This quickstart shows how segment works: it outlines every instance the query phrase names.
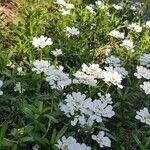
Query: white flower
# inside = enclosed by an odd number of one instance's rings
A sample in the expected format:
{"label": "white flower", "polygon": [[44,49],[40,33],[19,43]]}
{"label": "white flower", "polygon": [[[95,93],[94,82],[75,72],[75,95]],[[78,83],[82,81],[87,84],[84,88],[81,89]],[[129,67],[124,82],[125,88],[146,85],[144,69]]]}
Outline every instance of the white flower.
{"label": "white flower", "polygon": [[123,9],[122,6],[114,4],[112,6],[117,10],[122,10]]}
{"label": "white flower", "polygon": [[116,30],[112,30],[109,34],[111,36],[117,38],[124,39],[124,33],[120,32]]}
{"label": "white flower", "polygon": [[140,57],[140,65],[145,66],[149,68],[150,66],[150,54],[142,54],[144,55]]}
{"label": "white flower", "polygon": [[33,150],[39,150],[39,148],[40,148],[38,144],[37,144],[33,146],[32,149]]}
{"label": "white flower", "polygon": [[106,7],[104,4],[101,0],[97,0],[95,3],[99,8],[103,9],[107,9],[107,5]]}
{"label": "white flower", "polygon": [[108,104],[112,104],[111,94],[107,94],[104,96],[99,94],[100,99],[97,100],[97,99],[92,102],[92,99],[90,98],[86,98],[86,95],[79,92],[73,92],[72,94],[68,94],[64,102],[60,102],[59,107],[60,105],[60,110],[64,112],[67,117],[73,117],[73,120],[71,120],[71,125],[74,126],[78,124],[82,127],[86,126],[84,125],[92,126],[94,122],[102,122],[103,118],[103,117],[110,118],[116,113],[112,110],[114,108]]}
{"label": "white flower", "polygon": [[143,84],[139,86],[144,90],[144,91],[148,96],[150,93],[150,82],[143,82]]}
{"label": "white flower", "polygon": [[108,66],[112,66],[117,67],[121,65],[120,62],[121,62],[119,58],[113,55],[110,56],[105,59],[105,63],[108,64],[110,65]]}
{"label": "white flower", "polygon": [[85,145],[87,144],[81,143],[83,144],[77,143],[76,139],[71,136],[70,135],[67,139],[64,135],[61,139],[60,141],[59,139],[56,145],[60,150],[90,150],[92,149],[88,146]]}
{"label": "white flower", "polygon": [[56,3],[61,5],[65,5],[67,3],[63,0],[57,0]]}
{"label": "white flower", "polygon": [[70,28],[72,27],[66,27],[66,29],[64,30],[67,34],[68,37],[78,35],[80,33],[78,29],[74,27]]}
{"label": "white flower", "polygon": [[60,108],[69,118],[71,114],[72,115],[76,115],[74,114],[79,111],[79,112],[83,113],[87,112],[86,107],[87,106],[86,103],[89,102],[90,104],[91,100],[90,98],[86,99],[86,95],[85,94],[81,94],[80,92],[75,93],[77,92],[73,92],[72,94],[67,95],[65,101],[66,105],[65,105],[61,103],[60,104]]}
{"label": "white flower", "polygon": [[133,24],[129,24],[127,28],[134,31],[138,33],[141,32],[142,32],[142,27],[135,23],[131,23]]}
{"label": "white flower", "polygon": [[31,41],[33,46],[35,46],[37,48],[43,48],[47,46],[54,44],[53,43],[51,39],[52,38],[45,37],[42,35],[39,37],[34,37],[32,41]]}
{"label": "white flower", "polygon": [[68,15],[70,14],[70,10],[67,10],[62,8],[62,9],[59,10],[63,16]]}
{"label": "white flower", "polygon": [[21,82],[17,82],[14,88],[14,91],[16,92],[19,91],[17,92],[22,93],[26,90],[21,87]]}
{"label": "white flower", "polygon": [[109,67],[110,68],[106,67],[107,70],[104,70],[102,73],[102,79],[106,82],[104,83],[111,84],[118,86],[119,88],[123,88],[122,84],[121,86],[122,79],[122,75],[118,73],[115,69],[113,71],[113,69]]}
{"label": "white flower", "polygon": [[140,111],[136,111],[136,115],[135,118],[139,120],[143,123],[147,123],[145,124],[150,125],[150,114],[148,110],[148,108],[144,107],[145,108],[138,110]]}
{"label": "white flower", "polygon": [[92,4],[88,5],[87,4],[86,8],[91,14],[95,14],[95,10],[94,12],[95,6]]}
{"label": "white flower", "polygon": [[135,76],[139,79],[143,78],[146,79],[150,79],[150,69],[148,69],[142,66],[137,66],[137,71],[138,72],[134,73],[134,77]]}
{"label": "white flower", "polygon": [[81,71],[78,71],[74,74],[75,78],[73,81],[73,83],[78,84],[82,83],[86,85],[95,86],[96,86],[97,82],[97,79],[96,81],[95,77],[88,75],[85,73]]}
{"label": "white flower", "polygon": [[74,4],[67,3],[64,5],[66,8],[67,9],[73,9],[75,7]]}
{"label": "white flower", "polygon": [[108,56],[111,51],[112,50],[108,48],[106,49],[105,50],[105,55]]}
{"label": "white flower", "polygon": [[133,41],[131,41],[126,39],[122,41],[122,45],[121,43],[120,46],[126,49],[131,51],[132,52],[136,51],[132,48],[134,48]]}
{"label": "white flower", "polygon": [[110,104],[114,103],[112,101],[111,95],[108,93],[104,95],[103,95],[100,93],[98,93],[98,95],[100,99],[100,101],[104,103]]}
{"label": "white flower", "polygon": [[99,100],[94,100],[90,108],[92,110],[92,114],[90,116],[91,119],[94,120],[99,123],[100,122],[102,122],[102,117],[112,118],[110,117],[114,116],[115,113],[112,109],[114,108],[110,105],[108,105],[105,101],[104,103]]}
{"label": "white flower", "polygon": [[92,135],[92,139],[96,141],[97,141],[97,142],[101,148],[104,147],[111,147],[111,140],[107,137],[103,135],[105,134],[104,131],[101,131],[97,134],[99,135]]}
{"label": "white flower", "polygon": [[1,87],[3,86],[3,82],[4,81],[0,80],[0,95],[3,95],[3,91],[1,91]]}
{"label": "white flower", "polygon": [[147,21],[145,25],[145,27],[150,28],[150,21]]}
{"label": "white flower", "polygon": [[61,49],[57,49],[56,47],[55,51],[52,51],[52,54],[56,57],[60,55],[62,55],[62,50]]}
{"label": "white flower", "polygon": [[26,74],[25,71],[24,72],[22,67],[18,67],[17,70],[18,71],[17,74],[18,75],[22,76]]}
{"label": "white flower", "polygon": [[95,78],[99,78],[99,77],[102,72],[102,70],[99,66],[99,64],[88,64],[90,65],[83,64],[82,67],[82,71],[88,75],[93,76]]}
{"label": "white flower", "polygon": [[38,74],[39,74],[43,72],[44,73],[47,71],[50,65],[48,62],[49,61],[41,60],[36,60],[33,62],[34,68],[33,66],[32,71],[35,71],[37,75]]}
{"label": "white flower", "polygon": [[46,77],[46,81],[49,82],[50,85],[52,89],[62,90],[62,89],[71,84],[71,79],[69,79],[69,74],[63,72],[63,68],[62,66],[56,67],[58,68],[54,68],[53,66],[50,66],[46,71],[45,73]]}

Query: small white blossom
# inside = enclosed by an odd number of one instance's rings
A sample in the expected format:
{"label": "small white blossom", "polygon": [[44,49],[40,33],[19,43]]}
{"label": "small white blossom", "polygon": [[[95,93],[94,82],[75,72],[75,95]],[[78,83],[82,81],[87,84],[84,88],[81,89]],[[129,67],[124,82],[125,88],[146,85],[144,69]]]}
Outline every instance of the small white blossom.
{"label": "small white blossom", "polygon": [[52,54],[56,57],[60,55],[62,55],[62,50],[60,49],[55,49],[55,51],[52,51]]}
{"label": "small white blossom", "polygon": [[22,76],[26,74],[25,71],[24,72],[22,67],[18,67],[17,70],[17,75],[18,75]]}
{"label": "small white blossom", "polygon": [[144,90],[144,91],[148,96],[150,93],[150,82],[145,82],[147,81],[143,82],[143,84],[139,86]]}
{"label": "small white blossom", "polygon": [[117,67],[121,65],[120,62],[121,62],[119,58],[113,55],[110,56],[105,59],[105,63],[109,65],[110,66],[112,66]]}
{"label": "small white blossom", "polygon": [[39,150],[39,148],[40,148],[38,144],[37,144],[33,146],[32,149],[33,150]]}
{"label": "small white blossom", "polygon": [[81,84],[82,83],[86,85],[95,86],[96,86],[97,80],[92,76],[88,75],[85,73],[81,71],[78,71],[74,74],[75,78],[73,81],[73,83],[77,84]]}
{"label": "small white blossom", "polygon": [[16,92],[19,91],[17,92],[22,93],[26,90],[21,87],[21,82],[17,82],[14,88],[14,91]]}
{"label": "small white blossom", "polygon": [[124,33],[120,32],[116,30],[112,30],[109,34],[111,36],[117,38],[124,39]]}
{"label": "small white blossom", "polygon": [[145,124],[150,125],[150,114],[148,110],[148,108],[144,107],[145,108],[138,110],[140,111],[136,111],[136,115],[135,118],[139,120],[143,123],[147,123]]}
{"label": "small white blossom", "polygon": [[0,80],[0,95],[3,95],[3,91],[1,91],[1,87],[3,86],[3,82],[4,81]]}
{"label": "small white blossom", "polygon": [[95,14],[95,10],[94,12],[95,6],[92,4],[88,5],[87,4],[86,8],[91,14]]}
{"label": "small white blossom", "polygon": [[113,4],[112,7],[113,7],[117,10],[122,10],[123,9],[122,6],[115,4]]}
{"label": "small white blossom", "polygon": [[92,139],[96,141],[99,145],[101,148],[106,147],[111,147],[111,140],[107,137],[103,135],[105,135],[104,131],[101,131],[97,134],[99,135],[92,135]]}
{"label": "small white blossom", "polygon": [[50,65],[48,62],[49,61],[41,60],[36,60],[33,62],[34,68],[33,66],[32,71],[35,71],[37,75],[38,74],[39,74],[43,72],[44,73],[47,71]]}
{"label": "small white blossom", "polygon": [[101,0],[97,0],[95,3],[99,8],[103,9],[107,9],[107,5],[106,7],[104,4]]}
{"label": "small white blossom", "polygon": [[59,10],[63,16],[69,15],[70,14],[70,10],[67,10],[63,8]]}
{"label": "small white blossom", "polygon": [[131,23],[133,24],[129,24],[127,28],[134,31],[138,33],[141,32],[142,32],[142,27],[135,23]]}
{"label": "small white blossom", "polygon": [[126,49],[131,51],[132,52],[136,51],[134,49],[133,41],[131,41],[126,39],[122,41],[122,45],[121,43],[120,46]]}
{"label": "small white blossom", "polygon": [[100,93],[98,93],[98,94],[100,101],[104,103],[110,104],[114,103],[112,101],[111,95],[108,93],[104,95],[103,95]]}
{"label": "small white blossom", "polygon": [[145,27],[150,28],[150,21],[147,21],[145,25]]}
{"label": "small white blossom", "polygon": [[150,79],[150,69],[148,69],[142,66],[137,66],[136,69],[137,67],[137,71],[138,72],[134,73],[134,77],[135,76],[139,79],[143,78],[146,79]]}
{"label": "small white blossom", "polygon": [[144,55],[140,57],[140,65],[145,66],[149,68],[150,66],[150,54],[142,54]]}
{"label": "small white blossom", "polygon": [[106,49],[105,50],[105,55],[108,56],[111,51],[112,50],[108,48]]}
{"label": "small white blossom", "polygon": [[31,41],[33,46],[35,46],[37,48],[43,48],[47,46],[54,44],[53,43],[51,39],[52,38],[45,37],[42,35],[39,37],[34,37],[32,41]]}
{"label": "small white blossom", "polygon": [[80,33],[78,29],[74,27],[66,27],[66,29],[64,30],[67,34],[68,37],[78,35]]}
{"label": "small white blossom", "polygon": [[64,67],[60,66],[56,68],[55,68],[52,66],[51,66],[46,70],[45,74],[46,76],[46,80],[50,85],[52,89],[62,90],[62,89],[71,84],[71,79],[69,78],[69,74],[65,73],[64,74],[63,68]]}
{"label": "small white blossom", "polygon": [[122,78],[123,78],[121,74],[119,74],[116,70],[111,68],[112,67],[107,68],[109,67],[106,67],[106,71],[105,69],[102,73],[102,78],[104,81],[106,83],[110,85],[111,84],[118,86],[119,88],[123,88],[122,84],[121,86]]}
{"label": "small white blossom", "polygon": [[84,143],[80,144],[81,143],[77,143],[77,140],[71,136],[70,135],[67,139],[64,135],[60,140],[59,139],[56,145],[60,150],[91,150],[91,148]]}

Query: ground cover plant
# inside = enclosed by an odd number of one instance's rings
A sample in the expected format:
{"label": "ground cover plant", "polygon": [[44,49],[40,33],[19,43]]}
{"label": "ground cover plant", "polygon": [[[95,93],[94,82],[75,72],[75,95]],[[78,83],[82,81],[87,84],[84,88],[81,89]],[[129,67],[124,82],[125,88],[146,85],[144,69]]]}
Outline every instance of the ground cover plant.
{"label": "ground cover plant", "polygon": [[[150,22],[146,17],[147,3],[137,3],[130,1],[124,0],[117,3],[107,0],[99,1],[63,0],[18,0],[16,1],[1,1],[4,11],[4,4],[10,3],[12,9],[2,12],[0,18],[1,23],[0,38],[0,150],[98,150],[102,149],[107,150],[150,150]],[[10,16],[12,18],[5,22]]]}

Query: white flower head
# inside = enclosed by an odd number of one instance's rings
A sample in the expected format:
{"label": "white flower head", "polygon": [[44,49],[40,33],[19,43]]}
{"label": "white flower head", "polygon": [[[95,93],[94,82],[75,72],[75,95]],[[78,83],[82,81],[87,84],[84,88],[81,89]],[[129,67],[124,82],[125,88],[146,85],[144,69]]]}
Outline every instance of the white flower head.
{"label": "white flower head", "polygon": [[68,37],[73,36],[75,36],[79,34],[80,33],[78,29],[74,27],[66,27],[66,29],[64,30],[67,34]]}
{"label": "white flower head", "polygon": [[104,67],[107,69],[103,71],[102,74],[102,78],[104,81],[106,83],[110,85],[111,84],[118,86],[119,88],[123,88],[123,86],[121,84],[123,77],[123,76],[116,71],[116,70],[111,67]]}
{"label": "white flower head", "polygon": [[111,36],[117,38],[124,39],[124,33],[120,32],[116,30],[112,30],[109,34]]}
{"label": "white flower head", "polygon": [[52,66],[50,66],[46,71],[45,73],[46,77],[46,81],[48,82],[52,89],[62,90],[63,89],[67,86],[71,84],[71,79],[69,78],[69,74],[65,73],[64,74],[63,67],[61,66],[59,66],[56,68]]}
{"label": "white flower head", "polygon": [[140,65],[145,66],[148,68],[150,67],[150,54],[142,54],[144,55],[140,57]]}
{"label": "white flower head", "polygon": [[17,92],[22,93],[26,90],[21,87],[21,82],[17,82],[14,88],[14,91],[16,92],[19,91]]}
{"label": "white flower head", "polygon": [[113,55],[110,56],[105,59],[105,63],[109,65],[110,66],[112,66],[117,67],[121,65],[120,63],[121,63],[120,59],[117,57]]}
{"label": "white flower head", "polygon": [[91,14],[95,14],[94,8],[95,10],[95,5],[91,4],[89,5],[87,5],[86,8]]}
{"label": "white flower head", "polygon": [[33,46],[37,48],[43,48],[47,46],[54,44],[53,43],[51,39],[52,38],[45,37],[42,35],[39,37],[34,37],[32,41],[31,41]]}
{"label": "white flower head", "polygon": [[50,65],[48,61],[42,60],[36,60],[33,62],[34,68],[33,66],[32,71],[35,71],[37,73],[35,74],[39,74],[43,72],[44,73],[47,71]]}
{"label": "white flower head", "polygon": [[99,135],[92,135],[92,139],[96,141],[99,145],[101,148],[106,147],[111,147],[111,140],[107,137],[103,135],[105,135],[104,131],[101,131],[97,134]]}
{"label": "white flower head", "polygon": [[145,82],[147,81],[143,82],[143,84],[139,86],[144,90],[144,91],[148,96],[150,93],[150,82],[149,81]]}
{"label": "white flower head", "polygon": [[138,33],[142,32],[142,27],[139,25],[135,23],[131,23],[133,24],[129,24],[127,28],[134,31]]}
{"label": "white flower head", "polygon": [[69,15],[71,13],[70,10],[68,10],[63,8],[59,10],[63,16]]}
{"label": "white flower head", "polygon": [[148,108],[144,107],[145,108],[138,110],[140,111],[136,111],[136,115],[135,118],[139,120],[143,123],[147,123],[145,124],[150,125],[150,114],[148,110]]}
{"label": "white flower head", "polygon": [[33,146],[32,149],[33,150],[39,150],[40,146],[37,144]]}
{"label": "white flower head", "polygon": [[81,144],[77,142],[77,140],[71,136],[70,135],[67,139],[64,135],[60,140],[59,139],[56,145],[60,150],[91,150],[91,147],[88,146],[84,143]]}
{"label": "white flower head", "polygon": [[147,21],[145,25],[146,28],[150,28],[150,21]]}
{"label": "white flower head", "polygon": [[57,49],[56,47],[55,51],[52,51],[52,54],[56,57],[60,55],[62,55],[62,50],[61,49]]}
{"label": "white flower head", "polygon": [[112,7],[113,7],[117,10],[122,10],[123,9],[122,6],[115,4],[113,4]]}
{"label": "white flower head", "polygon": [[103,9],[107,9],[107,5],[106,7],[105,5],[101,0],[97,0],[95,3],[99,8],[103,10]]}
{"label": "white flower head", "polygon": [[146,79],[150,79],[150,69],[145,68],[147,67],[140,66],[135,67],[137,68],[137,72],[133,74],[135,75],[133,76],[135,76],[139,79],[143,78]]}
{"label": "white flower head", "polygon": [[120,46],[128,50],[129,51],[130,50],[132,52],[136,51],[134,49],[133,41],[131,41],[127,39],[126,39],[122,41],[122,45],[121,43]]}

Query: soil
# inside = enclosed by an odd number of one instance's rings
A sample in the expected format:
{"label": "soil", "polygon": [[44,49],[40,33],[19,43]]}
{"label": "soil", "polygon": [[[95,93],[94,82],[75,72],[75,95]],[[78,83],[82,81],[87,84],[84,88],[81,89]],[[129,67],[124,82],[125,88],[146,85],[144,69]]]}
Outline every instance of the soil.
{"label": "soil", "polygon": [[5,27],[9,25],[12,21],[13,17],[14,19],[15,13],[15,3],[14,2],[9,0],[10,1],[6,0],[1,2],[0,3],[0,27]]}

